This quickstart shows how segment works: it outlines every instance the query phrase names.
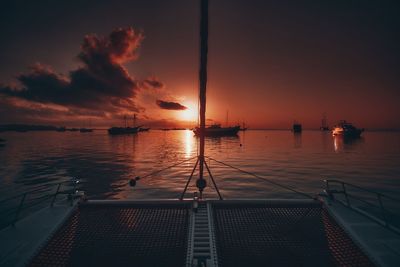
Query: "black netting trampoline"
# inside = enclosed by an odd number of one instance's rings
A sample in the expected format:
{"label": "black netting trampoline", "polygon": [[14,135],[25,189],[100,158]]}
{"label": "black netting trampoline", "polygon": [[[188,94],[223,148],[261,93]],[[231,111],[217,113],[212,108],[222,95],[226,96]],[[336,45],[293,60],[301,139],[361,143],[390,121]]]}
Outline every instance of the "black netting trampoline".
{"label": "black netting trampoline", "polygon": [[81,205],[69,218],[32,260],[29,266],[174,266],[184,266],[187,250],[189,214],[189,205],[177,203],[175,204],[143,204],[121,205]]}
{"label": "black netting trampoline", "polygon": [[299,266],[374,266],[369,260],[331,217],[319,202],[301,202],[297,203],[293,202],[249,203],[225,203],[221,201],[213,203],[213,211],[219,266]]}

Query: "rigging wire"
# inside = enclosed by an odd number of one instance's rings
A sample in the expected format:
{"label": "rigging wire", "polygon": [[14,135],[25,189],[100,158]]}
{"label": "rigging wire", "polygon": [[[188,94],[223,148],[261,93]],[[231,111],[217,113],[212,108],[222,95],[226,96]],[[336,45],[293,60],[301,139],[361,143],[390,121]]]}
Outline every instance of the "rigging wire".
{"label": "rigging wire", "polygon": [[207,158],[216,162],[220,164],[236,170],[243,173],[247,174],[264,181],[269,182],[269,183],[274,185],[285,189],[304,196],[308,198],[315,199],[315,197],[311,195],[297,190],[285,185],[278,183],[264,177],[262,177],[254,173],[238,168],[234,166],[215,159],[208,156],[204,156]]}
{"label": "rigging wire", "polygon": [[[229,164],[215,159],[208,156],[204,157],[207,158],[220,164],[230,168],[238,171],[252,176],[256,178],[267,182],[274,185],[285,189],[301,195],[311,199],[315,199],[315,197],[311,195],[297,190],[293,188],[273,181],[264,177],[262,177],[254,173],[241,169]],[[159,173],[169,169],[180,165],[194,159],[199,157],[195,156],[188,159],[179,162],[174,164],[150,173],[140,177],[136,177],[136,180],[143,179],[148,177]],[[216,184],[213,185],[216,186]]]}
{"label": "rigging wire", "polygon": [[152,172],[140,177],[141,176],[137,176],[136,179],[137,180],[149,177],[150,176],[157,174],[161,172],[177,166],[194,159],[198,157],[196,156],[190,158],[179,162],[172,165],[166,167],[162,169],[160,169],[156,171]]}

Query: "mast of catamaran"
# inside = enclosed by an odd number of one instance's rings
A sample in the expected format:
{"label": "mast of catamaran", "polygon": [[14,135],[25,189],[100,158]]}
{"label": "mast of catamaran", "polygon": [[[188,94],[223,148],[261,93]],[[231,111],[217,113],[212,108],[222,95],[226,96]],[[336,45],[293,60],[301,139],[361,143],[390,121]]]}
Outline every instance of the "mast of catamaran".
{"label": "mast of catamaran", "polygon": [[202,194],[207,185],[206,181],[204,178],[204,167],[205,167],[209,175],[211,181],[220,199],[223,200],[221,195],[211,172],[205,160],[205,138],[206,106],[206,98],[207,76],[207,64],[208,42],[208,0],[200,0],[201,17],[200,22],[200,58],[199,81],[199,103],[200,107],[199,110],[200,124],[199,131],[200,145],[199,154],[196,162],[189,178],[181,195],[180,199],[182,200],[184,197],[197,166],[199,166],[199,177],[196,182],[196,186],[198,189],[200,194],[200,198],[202,198]]}
{"label": "mast of catamaran", "polygon": [[206,104],[207,75],[207,65],[208,43],[208,0],[201,0],[201,8],[200,31],[200,58],[199,81],[199,100],[200,108],[199,112],[200,120],[200,138],[199,161],[199,178],[196,184],[199,189],[201,198],[202,192],[206,185],[203,175],[204,171],[205,140]]}

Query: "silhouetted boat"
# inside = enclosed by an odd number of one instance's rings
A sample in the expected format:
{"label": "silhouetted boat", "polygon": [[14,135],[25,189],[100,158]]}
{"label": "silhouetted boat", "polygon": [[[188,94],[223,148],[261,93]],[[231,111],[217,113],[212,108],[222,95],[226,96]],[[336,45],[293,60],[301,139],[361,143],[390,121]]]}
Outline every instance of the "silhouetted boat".
{"label": "silhouetted boat", "polygon": [[302,131],[302,125],[300,123],[296,123],[296,121],[293,125],[292,131],[295,133],[301,133]]}
{"label": "silhouetted boat", "polygon": [[77,128],[70,128],[72,129],[68,129],[68,131],[75,132],[80,130]]}
{"label": "silhouetted boat", "polygon": [[81,128],[78,130],[82,133],[92,132],[94,130],[90,128]]}
{"label": "silhouetted boat", "polygon": [[361,133],[365,130],[363,129],[359,129],[355,127],[350,123],[346,122],[345,120],[341,120],[333,129],[332,132],[333,136],[338,136],[351,137],[355,138],[360,137]]}
{"label": "silhouetted boat", "polygon": [[108,133],[112,135],[129,134],[135,134],[139,132],[140,126],[136,126],[138,127],[113,127],[108,129]]}
{"label": "silhouetted boat", "polygon": [[[137,126],[136,127],[136,122],[137,118],[135,113],[133,119],[133,127],[126,126],[128,125],[127,118],[128,117],[124,116],[124,121],[125,127],[112,127],[108,129],[108,133],[111,135],[131,134],[135,134],[139,132],[142,126],[143,125]],[[142,128],[145,129],[147,129],[146,128]],[[148,131],[149,128],[147,128]]]}
{"label": "silhouetted boat", "polygon": [[59,132],[65,132],[66,131],[66,127],[60,127],[59,129],[58,127],[56,131]]}
{"label": "silhouetted boat", "polygon": [[88,128],[84,127],[82,127],[78,130],[82,133],[86,133],[94,131],[93,130],[91,127],[91,120],[89,120],[88,125],[89,127]]}
{"label": "silhouetted boat", "polygon": [[148,131],[151,129],[149,128],[138,128],[140,129],[137,131],[141,132]]}
{"label": "silhouetted boat", "polygon": [[[204,129],[205,131],[205,136],[233,136],[237,135],[238,131],[240,130],[240,126],[226,127],[221,127],[221,125],[219,124],[214,124]],[[196,127],[193,131],[196,136],[199,136],[200,134],[200,128],[198,127]]]}

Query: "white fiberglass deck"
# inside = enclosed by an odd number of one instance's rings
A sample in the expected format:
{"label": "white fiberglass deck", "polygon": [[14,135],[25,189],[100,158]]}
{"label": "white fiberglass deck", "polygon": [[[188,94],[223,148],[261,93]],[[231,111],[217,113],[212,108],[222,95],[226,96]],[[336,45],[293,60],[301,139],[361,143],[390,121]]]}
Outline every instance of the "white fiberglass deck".
{"label": "white fiberglass deck", "polygon": [[377,265],[391,267],[400,266],[400,235],[389,229],[365,217],[364,215],[346,207],[342,203],[333,201],[326,205],[330,213],[342,227],[352,238],[368,255]]}

